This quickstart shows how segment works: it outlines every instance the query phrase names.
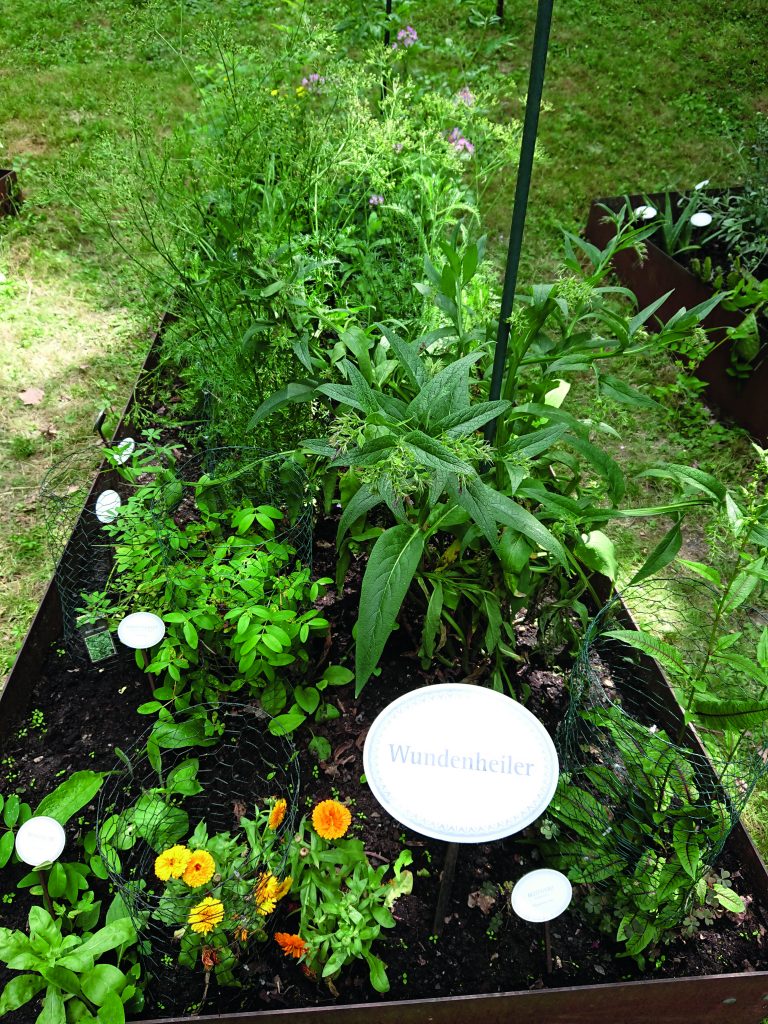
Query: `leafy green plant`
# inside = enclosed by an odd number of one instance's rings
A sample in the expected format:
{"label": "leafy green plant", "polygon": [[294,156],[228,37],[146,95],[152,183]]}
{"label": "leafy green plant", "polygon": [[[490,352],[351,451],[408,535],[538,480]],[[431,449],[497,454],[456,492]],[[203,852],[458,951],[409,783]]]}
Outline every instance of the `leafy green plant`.
{"label": "leafy green plant", "polygon": [[0,795],[0,869],[6,865],[14,854],[15,830],[33,815],[31,807],[20,799],[18,795],[13,793],[6,796]]}
{"label": "leafy green plant", "polygon": [[600,912],[602,924],[625,947],[622,955],[635,957],[642,966],[647,950],[681,927],[700,908],[717,904],[734,913],[744,911],[744,902],[728,887],[707,881],[711,851],[719,848],[730,827],[731,815],[724,802],[702,792],[694,766],[662,730],[652,730],[631,719],[616,705],[582,712],[584,720],[611,737],[615,763],[596,763],[582,769],[577,778],[563,773],[547,814],[549,835],[560,832],[556,840],[546,839],[541,845],[549,864],[566,872],[573,883],[597,887],[594,908]]}
{"label": "leafy green plant", "polygon": [[292,880],[291,893],[298,896],[300,902],[298,934],[284,937],[296,940],[293,946],[311,971],[319,973],[334,992],[333,981],[344,967],[355,959],[364,959],[368,966],[370,982],[377,992],[386,992],[389,988],[386,965],[371,949],[383,930],[394,927],[396,923],[391,910],[398,896],[412,892],[412,873],[404,869],[413,861],[409,850],[403,850],[392,866],[392,877],[385,881],[389,868],[386,863],[374,868],[366,856],[363,843],[359,839],[342,838],[349,826],[350,816],[348,810],[339,827],[328,830],[322,813],[328,806],[336,821],[341,805],[336,801],[324,801],[313,810],[312,826],[308,817],[303,818],[292,842],[289,861]]}
{"label": "leafy green plant", "polygon": [[[33,906],[29,914],[29,934],[0,927],[0,959],[9,969],[22,972],[8,982],[0,998],[0,1014],[8,1013],[22,1006],[44,991],[43,1008],[37,1018],[38,1024],[62,1024],[75,1020],[95,1020],[103,1024],[125,1024],[125,1005],[140,1008],[138,985],[140,970],[136,963],[125,971],[121,969],[121,961],[127,949],[138,940],[132,922],[117,909],[101,928],[91,933],[64,935],[61,923],[41,907]],[[102,958],[109,953],[115,954],[106,960]]]}

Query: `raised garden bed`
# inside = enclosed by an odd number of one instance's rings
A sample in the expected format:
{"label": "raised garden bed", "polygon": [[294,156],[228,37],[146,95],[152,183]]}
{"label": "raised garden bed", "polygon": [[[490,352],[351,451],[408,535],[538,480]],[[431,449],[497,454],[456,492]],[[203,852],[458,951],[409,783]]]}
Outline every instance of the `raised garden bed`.
{"label": "raised garden bed", "polygon": [[[762,442],[768,439],[768,403],[764,400],[768,383],[768,362],[765,345],[754,362],[754,368],[748,379],[741,381],[728,373],[731,363],[731,349],[727,334],[729,328],[738,326],[744,318],[740,312],[725,310],[718,304],[702,323],[717,346],[694,370],[696,376],[707,383],[705,398]],[[655,312],[659,320],[666,320],[682,307],[691,308],[711,298],[715,291],[649,239],[645,242],[646,256],[642,260],[631,250],[620,252],[614,259],[614,268],[620,280],[636,294],[641,309],[671,290],[672,294]],[[605,206],[618,212],[628,200],[632,208],[649,202],[659,209],[664,207],[665,193],[598,198],[591,205],[585,236],[595,245],[603,249],[614,234],[614,226],[606,220]],[[673,203],[678,197],[672,193]]]}
{"label": "raised garden bed", "polygon": [[18,184],[17,174],[14,170],[0,168],[0,217],[13,216],[17,214],[22,201],[22,194]]}
{"label": "raised garden bed", "polygon": [[[352,969],[340,980],[340,1002],[334,1001],[326,990],[304,979],[290,963],[272,959],[253,1002],[260,1008],[198,1016],[198,1020],[287,1021],[454,1022],[458,1020],[615,1024],[645,1024],[656,1017],[668,1024],[702,1021],[759,1024],[768,1013],[768,971],[759,936],[768,923],[768,874],[742,825],[736,826],[726,847],[725,862],[741,873],[743,886],[753,897],[749,926],[741,937],[714,928],[704,939],[672,943],[667,956],[669,978],[645,978],[631,960],[615,960],[613,945],[586,924],[576,904],[552,925],[556,969],[546,976],[541,929],[507,917],[494,942],[485,936],[488,921],[478,909],[467,909],[467,896],[487,881],[513,880],[536,864],[530,847],[511,839],[463,850],[444,937],[437,945],[428,938],[444,846],[407,832],[403,843],[415,852],[415,895],[403,899],[396,912],[403,919],[384,953],[393,987],[385,1001],[366,987],[366,972]],[[78,670],[59,652],[61,623],[55,585],[50,586],[0,697],[3,748],[15,757],[21,779],[34,774],[40,790],[49,787],[59,771],[87,765],[102,770],[115,766],[114,746],[129,747],[147,725],[131,711],[146,698],[146,681],[128,659],[105,669]],[[353,801],[367,848],[390,861],[401,846],[401,828],[383,813],[365,787],[360,787],[362,737],[376,713],[398,694],[436,680],[419,669],[406,628],[394,637],[384,658],[382,675],[356,700],[344,690],[337,701],[342,717],[316,729],[329,740],[333,754],[313,772],[306,736],[296,735],[303,757],[303,793],[320,800],[334,788]],[[531,686],[530,709],[553,730],[563,706],[565,664],[559,672],[537,662],[532,653],[521,677]],[[340,595],[329,594],[323,609],[333,624],[334,660],[340,661],[350,646],[349,631],[357,602],[354,572],[352,585]],[[331,517],[318,523],[315,556],[319,573],[327,572],[332,558],[335,523]],[[32,707],[43,709],[49,734],[17,740],[15,730]],[[676,720],[679,711],[662,673],[653,662],[654,686]],[[189,1019],[180,1015],[190,992],[181,991],[180,1006],[164,1017],[148,1015],[153,1024]],[[125,436],[124,415],[114,440]],[[702,974],[689,977],[695,959]],[[23,920],[23,907],[14,906],[14,915]]]}

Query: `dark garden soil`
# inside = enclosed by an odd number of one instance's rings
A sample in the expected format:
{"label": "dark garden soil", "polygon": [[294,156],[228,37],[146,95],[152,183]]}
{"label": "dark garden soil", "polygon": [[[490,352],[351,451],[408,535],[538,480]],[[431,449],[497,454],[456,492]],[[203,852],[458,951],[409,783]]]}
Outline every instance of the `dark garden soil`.
{"label": "dark garden soil", "polygon": [[[333,692],[341,717],[311,728],[330,742],[332,755],[319,765],[306,748],[312,734],[305,726],[294,737],[301,750],[301,809],[334,795],[349,803],[353,813],[353,833],[362,839],[373,863],[392,862],[404,845],[413,852],[414,891],[394,905],[398,924],[375,949],[388,966],[391,990],[384,998],[370,988],[365,965],[348,968],[337,981],[338,997],[333,997],[323,983],[306,978],[294,961],[285,960],[271,943],[253,950],[247,968],[252,981],[246,989],[216,992],[212,986],[202,1012],[228,1011],[495,992],[635,979],[767,970],[766,909],[753,903],[739,876],[739,865],[726,855],[718,866],[727,868],[748,905],[745,915],[724,917],[689,941],[675,941],[661,948],[657,966],[644,974],[630,959],[616,959],[617,948],[584,919],[578,889],[571,908],[552,923],[553,971],[546,972],[543,928],[515,918],[498,888],[541,864],[531,843],[535,830],[491,844],[462,846],[443,936],[433,938],[433,917],[445,845],[406,830],[388,816],[361,782],[363,741],[372,720],[393,698],[419,686],[462,679],[462,670],[447,666],[425,674],[416,655],[415,609],[407,609],[387,649],[380,678],[371,680],[358,700],[350,687]],[[134,710],[149,697],[149,686],[130,658],[100,669],[77,669],[62,650],[53,648],[42,675],[30,692],[28,707],[44,711],[44,730],[27,727],[6,737],[0,753],[0,792],[17,792],[33,806],[68,773],[87,767],[102,770],[118,767],[114,748],[129,749],[151,722]],[[565,706],[564,671],[545,665],[532,647],[533,629],[520,621],[518,680],[530,687],[529,709],[553,732]],[[330,590],[321,601],[331,624],[331,642],[318,651],[317,663],[343,663],[351,651],[350,633],[357,609],[360,567],[353,565],[343,595]],[[0,903],[0,920],[4,926],[24,928],[30,902],[26,892],[13,892],[22,868],[8,868],[3,874],[4,893],[12,900]],[[181,1015],[199,1002],[203,975],[196,990],[187,977],[174,979],[175,1003],[163,999],[163,1013]],[[319,576],[327,573],[333,561],[335,522],[324,521],[316,528],[315,567]],[[290,905],[281,906],[272,922],[275,929],[293,931]],[[31,1004],[6,1018],[8,1024],[28,1024],[38,1012]],[[76,826],[82,830],[93,828],[96,810],[93,803]],[[10,976],[0,968],[0,988]],[[158,1014],[149,1001],[148,1016]],[[482,682],[482,665],[474,678]],[[70,849],[75,845],[70,826]]]}

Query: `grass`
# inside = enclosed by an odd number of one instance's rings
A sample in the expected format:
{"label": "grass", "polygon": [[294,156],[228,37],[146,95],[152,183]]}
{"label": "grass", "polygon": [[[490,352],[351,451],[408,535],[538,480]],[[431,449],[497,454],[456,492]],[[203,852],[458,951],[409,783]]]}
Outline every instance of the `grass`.
{"label": "grass", "polygon": [[[137,4],[129,0],[106,0],[85,24],[81,5],[71,0],[18,0],[0,43],[4,120],[0,164],[17,168],[28,201],[20,220],[0,223],[0,352],[6,353],[0,377],[0,677],[9,666],[51,571],[45,519],[36,495],[45,469],[76,445],[92,442],[91,425],[100,406],[121,407],[135,377],[162,299],[148,302],[136,291],[133,275],[105,236],[81,232],[76,214],[48,185],[53,174],[86,161],[104,132],[124,131],[133,95],[160,133],[195,106],[189,68],[206,57],[195,49],[209,20],[233,29],[241,40],[253,39],[308,5],[197,0],[183,4]],[[738,179],[733,140],[758,110],[768,110],[768,23],[755,17],[751,0],[679,0],[675,5],[649,0],[639,7],[614,0],[575,0],[555,6],[540,133],[543,156],[534,170],[521,279],[528,282],[558,273],[561,225],[580,231],[593,197],[685,187],[706,177],[723,186]],[[587,380],[574,385],[574,405],[604,417],[622,434],[612,452],[630,474],[653,458],[697,464],[736,488],[748,473],[752,455],[744,433],[715,423],[690,387],[666,361],[651,357],[612,370],[661,400],[660,415],[601,406]],[[536,4],[507,0],[504,31],[482,22],[496,5],[489,0],[435,0],[394,5],[399,17],[419,31],[420,52],[409,55],[413,75],[459,87],[484,65],[505,112],[522,115]],[[493,254],[505,252],[514,186],[512,167],[486,198],[486,218]],[[665,524],[646,523],[633,528],[610,528],[629,575]],[[357,45],[371,16],[370,6],[355,0],[318,2],[311,9],[357,16],[349,45]],[[709,549],[705,521],[693,521],[685,554],[702,558]],[[753,800],[750,823],[759,836],[768,836],[768,796]],[[627,499],[640,504],[655,496],[653,483],[635,477]],[[18,394],[33,386],[45,392],[38,405],[23,405]]]}

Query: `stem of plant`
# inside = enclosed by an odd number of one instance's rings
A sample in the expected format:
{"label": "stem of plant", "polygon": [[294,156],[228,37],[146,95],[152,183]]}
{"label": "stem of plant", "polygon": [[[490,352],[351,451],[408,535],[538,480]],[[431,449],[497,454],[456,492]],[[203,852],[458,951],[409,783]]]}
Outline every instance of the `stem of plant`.
{"label": "stem of plant", "polygon": [[37,872],[40,879],[44,905],[51,917],[55,917],[55,914],[48,888],[48,879],[49,873],[48,869],[38,868]]}
{"label": "stem of plant", "polygon": [[552,958],[551,935],[549,922],[547,920],[544,924],[545,947],[546,963],[546,974],[552,974]]}
{"label": "stem of plant", "polygon": [[435,913],[432,932],[435,935],[440,936],[444,929],[446,913],[452,889],[459,849],[459,843],[448,843],[442,872]]}

